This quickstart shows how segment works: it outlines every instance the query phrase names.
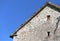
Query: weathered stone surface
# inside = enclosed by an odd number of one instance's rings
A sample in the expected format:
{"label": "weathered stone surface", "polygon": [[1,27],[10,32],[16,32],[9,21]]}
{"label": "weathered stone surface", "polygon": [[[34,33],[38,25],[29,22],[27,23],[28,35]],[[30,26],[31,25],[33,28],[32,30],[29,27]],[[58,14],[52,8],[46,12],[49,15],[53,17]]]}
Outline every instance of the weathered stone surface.
{"label": "weathered stone surface", "polygon": [[[56,22],[58,21],[57,18],[58,17],[60,16],[60,12],[56,11],[55,10],[50,8],[51,7],[46,6],[48,7],[46,7],[37,15],[28,23],[21,29],[17,32],[17,36],[14,36],[13,41],[59,41],[60,39],[60,24],[58,27],[56,31],[56,34],[54,34],[54,31],[56,27]],[[50,21],[47,21],[47,15],[48,15],[52,16],[50,17]],[[48,37],[48,33],[47,35],[48,30],[50,33],[50,37]]]}

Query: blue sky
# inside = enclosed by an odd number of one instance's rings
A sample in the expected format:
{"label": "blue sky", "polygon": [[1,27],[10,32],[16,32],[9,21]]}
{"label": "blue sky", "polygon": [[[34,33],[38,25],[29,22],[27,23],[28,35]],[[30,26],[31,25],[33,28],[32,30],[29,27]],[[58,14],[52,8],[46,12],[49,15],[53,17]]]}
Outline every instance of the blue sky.
{"label": "blue sky", "polygon": [[[13,32],[23,23],[36,11],[46,3],[46,0],[0,0],[0,41],[12,41],[12,39],[8,36]],[[60,0],[49,0],[50,2],[60,6]]]}

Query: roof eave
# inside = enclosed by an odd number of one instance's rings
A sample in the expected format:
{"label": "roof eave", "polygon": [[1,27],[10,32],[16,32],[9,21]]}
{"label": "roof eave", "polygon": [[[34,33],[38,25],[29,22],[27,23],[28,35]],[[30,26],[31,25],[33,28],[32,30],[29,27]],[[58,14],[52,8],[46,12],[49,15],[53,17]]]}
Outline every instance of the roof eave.
{"label": "roof eave", "polygon": [[25,23],[26,24],[32,19],[40,12],[48,5],[54,6],[55,7],[59,9],[60,9],[60,7],[50,3],[51,2],[45,2],[47,3],[43,6],[41,7],[43,8],[41,8],[30,17],[27,21],[23,24],[12,34],[9,36],[12,38],[16,35],[17,31],[19,31],[24,25],[25,27]]}

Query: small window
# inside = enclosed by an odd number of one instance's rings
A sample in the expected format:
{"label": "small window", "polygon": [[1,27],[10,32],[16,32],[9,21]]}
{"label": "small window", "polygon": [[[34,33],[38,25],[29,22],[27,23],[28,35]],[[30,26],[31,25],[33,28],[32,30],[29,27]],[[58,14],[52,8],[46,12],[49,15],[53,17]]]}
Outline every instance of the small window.
{"label": "small window", "polygon": [[50,35],[50,32],[47,32],[49,38]]}
{"label": "small window", "polygon": [[47,20],[50,20],[50,15],[47,15]]}

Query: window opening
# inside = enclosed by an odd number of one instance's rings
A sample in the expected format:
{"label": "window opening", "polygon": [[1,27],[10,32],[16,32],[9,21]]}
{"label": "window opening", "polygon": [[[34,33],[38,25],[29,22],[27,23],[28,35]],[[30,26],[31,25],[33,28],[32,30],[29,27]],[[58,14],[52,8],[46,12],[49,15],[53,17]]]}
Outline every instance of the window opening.
{"label": "window opening", "polygon": [[50,15],[47,15],[47,21],[50,20]]}
{"label": "window opening", "polygon": [[50,32],[47,32],[49,38],[50,35]]}

